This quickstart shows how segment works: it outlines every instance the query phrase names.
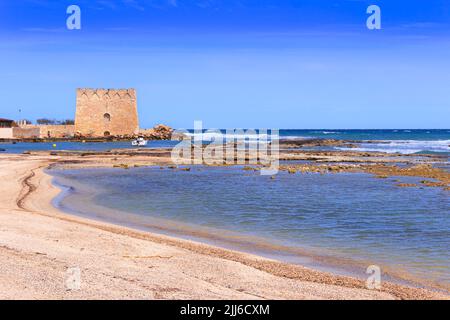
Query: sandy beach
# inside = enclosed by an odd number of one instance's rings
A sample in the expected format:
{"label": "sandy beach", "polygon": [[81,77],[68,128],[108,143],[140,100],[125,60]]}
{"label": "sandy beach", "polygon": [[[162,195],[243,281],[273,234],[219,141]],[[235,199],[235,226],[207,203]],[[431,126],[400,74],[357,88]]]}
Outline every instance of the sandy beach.
{"label": "sandy beach", "polygon": [[[334,1],[168,0],[76,1],[25,0],[1,2],[1,37],[0,166],[0,300],[145,300],[167,315],[208,317],[280,315],[279,311],[301,312],[298,303],[269,303],[275,300],[450,300],[450,105],[448,85],[450,81],[450,0],[408,1],[407,6],[399,1]],[[266,300],[262,303],[247,303],[253,308],[235,300]]]}
{"label": "sandy beach", "polygon": [[[53,207],[51,201],[61,191],[52,184],[52,177],[43,171],[50,165],[59,162],[75,162],[74,158],[38,154],[34,155],[0,155],[0,295],[0,299],[448,299],[445,294],[383,282],[381,290],[367,290],[363,281],[349,277],[338,276],[247,254],[181,239],[134,230],[123,227],[68,215]],[[68,268],[79,268],[81,275],[81,286],[79,290],[70,290],[66,286]],[[156,156],[153,160],[156,164],[162,161]],[[104,161],[97,157],[97,163]]]}

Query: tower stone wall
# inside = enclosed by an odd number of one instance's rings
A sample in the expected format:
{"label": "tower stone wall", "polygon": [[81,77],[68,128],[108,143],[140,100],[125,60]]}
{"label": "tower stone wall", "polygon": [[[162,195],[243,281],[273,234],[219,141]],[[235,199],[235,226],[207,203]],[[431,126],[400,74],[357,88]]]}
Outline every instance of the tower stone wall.
{"label": "tower stone wall", "polygon": [[38,125],[22,124],[17,127],[13,128],[13,133],[15,138],[43,138],[41,139],[50,138],[70,138],[74,136],[74,125]]}
{"label": "tower stone wall", "polygon": [[75,124],[75,133],[79,135],[95,137],[114,136],[129,136],[139,133],[139,123],[137,110],[136,91],[133,89],[91,89],[83,88],[77,90]]}

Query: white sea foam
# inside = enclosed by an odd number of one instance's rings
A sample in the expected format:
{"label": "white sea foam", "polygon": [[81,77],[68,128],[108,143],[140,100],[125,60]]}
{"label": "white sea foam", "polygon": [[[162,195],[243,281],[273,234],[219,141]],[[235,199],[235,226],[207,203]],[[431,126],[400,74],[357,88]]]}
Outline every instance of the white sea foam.
{"label": "white sea foam", "polygon": [[304,140],[313,139],[317,139],[316,137],[310,136],[280,136],[280,139],[287,140]]}
{"label": "white sea foam", "polygon": [[361,143],[359,148],[342,148],[340,147],[335,149],[344,150],[364,151],[373,152],[381,152],[392,153],[411,154],[421,152],[429,152],[450,153],[450,140],[435,140],[431,141],[409,140],[385,140],[378,143]]}
{"label": "white sea foam", "polygon": [[198,137],[205,141],[210,141],[213,139],[226,139],[230,140],[234,139],[238,140],[239,139],[255,140],[260,140],[269,138],[269,140],[279,139],[286,140],[300,140],[317,139],[317,137],[311,136],[282,136],[262,134],[243,134],[233,133],[231,134],[215,132],[199,133],[193,133],[183,133],[189,137]]}

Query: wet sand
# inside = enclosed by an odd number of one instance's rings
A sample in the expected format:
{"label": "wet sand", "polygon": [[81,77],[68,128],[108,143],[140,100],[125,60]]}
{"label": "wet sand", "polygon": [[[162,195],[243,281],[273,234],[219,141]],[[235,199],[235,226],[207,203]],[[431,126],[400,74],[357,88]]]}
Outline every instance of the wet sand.
{"label": "wet sand", "polygon": [[[0,298],[7,299],[232,299],[449,299],[445,294],[383,282],[381,290],[367,290],[363,281],[349,277],[338,276],[257,256],[166,236],[143,232],[119,226],[68,215],[51,206],[52,199],[61,191],[52,185],[52,177],[43,172],[49,165],[78,166],[109,166],[113,163],[167,165],[167,159],[157,156],[138,156],[118,155],[108,156],[84,155],[60,156],[41,153],[36,155],[0,155],[0,294]],[[65,284],[68,268],[79,268],[81,275],[81,290],[69,290]]]}

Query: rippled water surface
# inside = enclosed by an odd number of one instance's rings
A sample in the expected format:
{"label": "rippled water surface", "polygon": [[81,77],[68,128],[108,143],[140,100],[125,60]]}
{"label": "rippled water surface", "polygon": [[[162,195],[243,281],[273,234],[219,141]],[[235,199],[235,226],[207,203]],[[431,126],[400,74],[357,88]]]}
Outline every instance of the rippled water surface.
{"label": "rippled water surface", "polygon": [[203,227],[206,232],[199,237],[209,238],[220,237],[232,240],[248,238],[247,248],[257,248],[258,241],[282,247],[264,247],[275,256],[295,256],[295,250],[288,253],[287,248],[296,248],[320,255],[379,265],[388,270],[393,270],[424,279],[436,281],[446,285],[450,284],[450,203],[448,191],[437,188],[399,188],[395,179],[405,182],[418,182],[420,178],[405,177],[378,179],[366,174],[345,173],[337,174],[289,174],[281,172],[274,179],[234,167],[207,168],[194,166],[190,171],[152,168],[118,169],[89,169],[62,171],[52,170],[58,183],[72,188],[58,203],[63,209],[101,219],[145,228],[146,224],[154,226],[166,220],[178,223],[178,231],[183,232],[180,226]]}
{"label": "rippled water surface", "polygon": [[[410,129],[369,130],[321,129],[308,130],[290,129],[279,129],[279,135],[280,139],[308,139],[313,138],[347,140],[360,140],[365,142],[352,150],[410,154],[417,153],[433,153],[450,155],[450,129]],[[131,148],[131,141],[122,141],[120,142],[101,142],[97,143],[65,142],[56,142],[54,147],[53,142],[34,143],[20,142],[15,144],[9,143],[0,143],[0,152],[13,153],[21,153],[25,151],[44,150],[79,150],[102,151],[120,148]],[[172,147],[177,144],[177,141],[150,141],[148,146],[153,148],[168,147]],[[221,130],[221,134],[225,134],[225,137],[230,138],[242,137],[242,134],[228,134],[226,130]],[[208,142],[208,139],[218,135],[202,132],[202,139]],[[247,139],[257,138],[258,137],[247,133]],[[191,130],[191,135],[197,135],[200,133],[195,133]],[[325,147],[320,149],[328,150],[329,148]],[[330,148],[332,149],[342,149],[340,148]]]}
{"label": "rippled water surface", "polygon": [[[13,143],[9,142],[5,143],[0,143],[0,150],[4,150],[5,153],[22,153],[25,151],[67,150],[72,151],[76,150],[81,151],[105,151],[113,149],[121,149],[132,148],[131,141],[105,142],[88,142],[84,143],[80,142],[75,142],[62,141],[58,142],[38,142],[34,143],[30,142],[21,142]],[[175,146],[177,142],[175,141],[150,141],[148,146],[152,148],[169,148]]]}

